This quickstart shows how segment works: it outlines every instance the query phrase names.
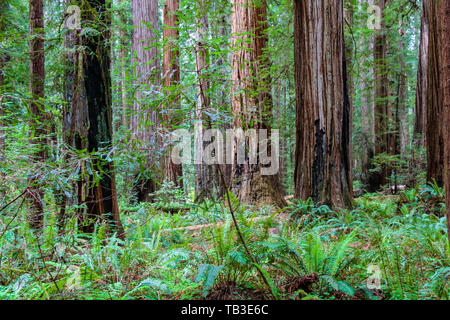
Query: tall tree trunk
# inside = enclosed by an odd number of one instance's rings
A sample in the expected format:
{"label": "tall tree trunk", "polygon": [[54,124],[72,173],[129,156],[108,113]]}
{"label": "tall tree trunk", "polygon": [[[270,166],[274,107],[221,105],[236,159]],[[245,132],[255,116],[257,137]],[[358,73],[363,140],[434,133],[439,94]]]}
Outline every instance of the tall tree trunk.
{"label": "tall tree trunk", "polygon": [[[163,69],[164,87],[168,96],[166,108],[162,118],[167,129],[170,130],[180,122],[180,116],[177,112],[180,104],[180,95],[178,92],[178,86],[180,82],[180,75],[179,56],[178,43],[179,37],[178,20],[179,0],[166,0],[164,8],[163,23],[164,27],[163,31],[164,47]],[[182,164],[175,164],[172,160],[170,154],[170,148],[169,146],[165,159],[165,175],[167,180],[172,182],[177,186],[183,187],[182,177],[183,173]]]}
{"label": "tall tree trunk", "polygon": [[[68,133],[66,137],[68,143],[77,150],[85,150],[91,153],[110,149],[112,144],[112,100],[110,68],[111,64],[110,59],[111,49],[109,44],[111,19],[108,10],[107,0],[84,0],[85,8],[82,12],[82,21],[86,22],[89,28],[97,30],[98,34],[91,33],[80,35],[80,31],[70,30],[66,38],[66,45],[71,48],[75,46],[77,50],[72,50],[67,53],[67,59],[69,63],[66,75],[66,93],[67,107],[64,113],[64,124]],[[91,164],[84,161],[81,164],[81,177],[77,185],[78,205],[86,205],[86,209],[79,212],[79,216],[82,232],[93,232],[96,222],[101,220],[109,222],[123,239],[124,231],[120,219],[113,162],[100,158],[93,158]],[[96,178],[90,172],[95,171]],[[91,166],[90,171],[85,167]]]}
{"label": "tall tree trunk", "polygon": [[[345,41],[345,56],[347,69],[346,71],[347,87],[349,99],[348,100],[350,105],[349,108],[350,109],[349,116],[349,135],[350,139],[349,146],[348,151],[349,149],[350,167],[350,180],[353,181],[353,174],[354,162],[352,141],[353,133],[353,107],[354,87],[352,75],[353,58],[355,50],[354,46],[353,37],[348,37]],[[354,21],[354,12],[355,8],[352,2],[344,2],[344,33],[345,31],[345,26],[349,29],[350,33],[353,33]]]}
{"label": "tall tree trunk", "polygon": [[[5,103],[4,105],[6,99],[5,94],[5,71],[4,69],[9,59],[8,53],[4,52],[0,52],[0,158],[6,150],[6,129],[5,131],[6,124],[3,117],[5,116]],[[6,13],[9,8],[8,3],[4,2],[0,5],[0,35],[6,30],[6,25],[7,21],[6,17]],[[5,173],[0,172],[0,180],[5,181]],[[3,197],[4,195],[4,190],[0,188],[0,196]]]}
{"label": "tall tree trunk", "polygon": [[338,0],[324,0],[312,1],[294,0],[294,19],[295,69],[297,108],[297,142],[295,172],[295,197],[305,200],[311,196],[315,201],[335,207],[351,207],[353,195],[350,168],[350,106],[348,94],[344,38],[343,2]]}
{"label": "tall tree trunk", "polygon": [[[419,51],[416,92],[415,113],[415,118],[413,136],[414,145],[412,149],[412,160],[410,166],[410,171],[425,170],[426,168],[426,158],[419,153],[426,148],[427,112],[427,85],[428,78],[427,74],[428,62],[429,28],[428,16],[425,11],[425,7],[426,1],[424,1],[422,6],[423,8],[421,19],[421,25]],[[417,184],[416,173],[413,176],[413,184]]]}
{"label": "tall tree trunk", "polygon": [[[427,0],[423,1],[424,10],[421,19],[421,28],[419,50],[419,56],[418,69],[416,93],[415,115],[414,136],[415,145],[418,147],[425,147],[426,138],[427,118],[427,113],[426,109],[427,105],[427,97],[426,93],[427,89],[427,79],[428,81],[427,72],[428,59],[429,29],[428,15],[424,8]],[[417,159],[417,164],[421,167],[425,159]]]}
{"label": "tall tree trunk", "polygon": [[[370,69],[370,74],[372,78],[369,83],[371,88],[370,93],[370,120],[371,140],[370,138],[371,144],[371,148],[370,150],[374,152],[369,156],[369,165],[372,159],[375,154],[376,132],[375,125],[375,105],[376,107],[375,99],[376,95],[375,90],[375,64],[373,64],[369,67]],[[371,37],[369,41],[369,49],[372,54],[375,50],[375,38]],[[369,4],[374,5],[376,0],[369,0]],[[371,185],[372,183],[368,184]]]}
{"label": "tall tree trunk", "polygon": [[[37,150],[33,157],[35,162],[42,163],[46,160],[46,152],[45,148],[47,143],[46,136],[47,132],[46,129],[47,121],[45,113],[45,107],[43,103],[44,96],[45,74],[44,30],[44,21],[43,0],[29,0],[29,20],[30,40],[29,44],[30,50],[30,90],[32,95],[32,99],[30,105],[31,118],[30,127],[33,132],[31,143],[36,144]],[[36,174],[29,177],[29,197],[31,201],[31,207],[30,224],[35,229],[40,229],[43,225],[44,220],[43,195],[43,191],[40,185],[39,178]]]}
{"label": "tall tree trunk", "polygon": [[[131,0],[134,28],[132,38],[133,65],[135,72],[135,92],[133,110],[133,114],[131,120],[131,128],[133,135],[137,141],[139,153],[144,157],[141,170],[148,172],[143,176],[142,171],[139,176],[136,188],[138,201],[149,202],[151,198],[150,194],[156,191],[157,180],[157,173],[160,169],[158,164],[159,162],[156,151],[161,142],[158,130],[160,125],[159,114],[158,110],[154,109],[148,102],[151,98],[146,92],[158,92],[160,89],[160,62],[158,46],[159,14],[157,0]],[[153,176],[148,178],[149,174]]]}
{"label": "tall tree trunk", "polygon": [[445,165],[443,174],[446,191],[446,217],[448,230],[449,244],[450,242],[450,1],[444,1],[440,0],[440,11],[441,33],[440,31],[442,54],[441,60],[442,62],[440,70],[442,78],[441,79],[441,87],[443,91],[444,101],[442,115],[443,113],[443,118],[441,120],[442,131],[444,134],[444,141],[445,145],[444,160]]}
{"label": "tall tree trunk", "polygon": [[427,103],[426,111],[427,117],[426,121],[427,125],[426,139],[427,151],[427,180],[430,181],[436,180],[439,186],[443,186],[443,169],[444,165],[443,156],[443,136],[442,127],[433,124],[439,123],[442,119],[443,94],[440,89],[441,77],[440,69],[442,54],[442,48],[439,42],[440,33],[439,26],[439,20],[431,17],[438,17],[439,1],[431,0],[424,0],[424,15],[426,15],[429,26],[428,60],[427,67],[427,84],[426,99]]}
{"label": "tall tree trunk", "polygon": [[[388,135],[389,121],[388,84],[387,55],[387,49],[386,28],[384,18],[384,12],[386,8],[386,0],[379,0],[377,4],[382,9],[382,14],[381,29],[375,37],[374,44],[375,81],[375,111],[374,115],[375,137],[375,156],[385,153],[389,154],[389,133]],[[374,172],[370,175],[369,182],[368,191],[373,192],[378,190],[387,183],[388,170],[387,166],[383,166],[380,171]]]}
{"label": "tall tree trunk", "polygon": [[[267,5],[265,0],[232,0],[231,28],[232,64],[233,71],[232,76],[233,85],[232,108],[234,118],[233,129],[241,129],[245,131],[251,129],[266,129],[270,131],[270,125],[269,120],[272,114],[271,79],[267,76],[268,59],[264,51],[267,45],[268,38],[267,31]],[[239,164],[237,154],[237,142],[235,138],[234,149],[234,159],[232,167],[232,190],[242,203],[258,205],[271,205],[282,208],[286,205],[279,180],[278,173],[274,175],[261,175],[262,163],[252,164],[247,150],[245,156],[245,163]],[[280,156],[273,154],[272,159]],[[271,150],[274,154],[277,150]]]}
{"label": "tall tree trunk", "polygon": [[[408,146],[409,128],[407,121],[408,107],[408,80],[406,62],[402,53],[399,57],[400,61],[399,62],[398,86],[397,105],[398,106],[397,110],[396,123],[398,139],[397,148],[395,154],[400,155],[406,155],[407,148]],[[405,47],[403,36],[399,41],[399,52],[403,52]]]}
{"label": "tall tree trunk", "polygon": [[[219,70],[220,80],[222,82],[222,86],[224,87],[228,76],[225,65],[227,60],[227,55],[229,43],[227,40],[225,43],[224,39],[228,40],[229,35],[228,26],[227,16],[225,14],[221,16],[218,28],[217,37],[222,39],[221,46],[220,45],[221,53],[216,62],[216,64]],[[216,183],[219,196],[224,196],[226,193],[226,188],[231,185],[231,179],[232,165],[224,163],[214,166],[214,175],[219,180]],[[229,104],[228,100],[229,98],[226,92],[228,90],[222,90],[220,91],[217,103],[220,106],[221,110],[226,109]],[[226,128],[223,129],[231,129],[233,125],[229,122],[221,124]],[[223,181],[220,177],[220,171],[224,176]],[[223,151],[226,152],[225,145]]]}
{"label": "tall tree trunk", "polygon": [[[121,104],[122,109],[121,116],[121,126],[128,128],[128,124],[127,115],[128,111],[127,92],[126,84],[127,74],[127,35],[124,30],[124,25],[128,24],[124,12],[120,11],[119,16],[121,25],[119,29],[120,52],[119,55],[121,70],[120,82]],[[124,0],[119,0],[120,4]]]}
{"label": "tall tree trunk", "polygon": [[[361,177],[365,189],[370,186],[370,182],[371,174],[369,170],[372,166],[371,161],[374,155],[374,85],[373,87],[374,70],[372,66],[369,66],[368,69],[363,71],[361,75],[360,93],[361,97],[361,120],[362,124],[361,126],[363,143],[362,148],[363,155],[361,167]],[[373,52],[373,41],[370,40],[368,47],[368,52]],[[364,61],[360,64],[364,65]]]}
{"label": "tall tree trunk", "polygon": [[[283,127],[283,115],[286,111],[285,110],[286,106],[282,100],[282,85],[277,83],[278,84],[273,84],[274,100],[274,106],[276,106],[276,110],[274,110],[274,119],[276,119],[276,125],[279,129]],[[280,159],[279,168],[280,166],[279,175],[279,181],[283,187],[286,177],[288,176],[287,171],[286,158],[285,158],[288,154],[286,139],[281,139],[280,144]]]}
{"label": "tall tree trunk", "polygon": [[[370,170],[373,166],[371,162],[375,153],[374,147],[375,141],[374,110],[375,104],[374,81],[374,65],[366,62],[368,59],[364,58],[360,65],[365,67],[361,73],[361,86],[360,84],[361,106],[362,137],[363,141],[362,150],[363,153],[361,167],[361,180],[363,183],[364,190],[369,190],[372,183],[373,176],[370,172]],[[370,53],[374,53],[374,40],[372,36],[367,39],[367,47],[364,47],[364,40],[362,39],[358,46]],[[360,7],[367,1],[364,0],[360,0]],[[374,0],[369,0],[370,5],[374,5]],[[362,20],[363,28],[367,22]]]}
{"label": "tall tree trunk", "polygon": [[209,63],[209,51],[206,43],[208,35],[208,18],[207,7],[205,0],[199,0],[197,3],[200,17],[197,19],[196,70],[198,80],[197,87],[197,100],[196,119],[199,125],[196,131],[195,142],[197,159],[196,168],[195,195],[196,201],[200,202],[212,193],[214,188],[213,179],[214,168],[203,161],[204,156],[203,151],[209,143],[203,141],[203,134],[206,130],[211,128],[211,121],[204,113],[209,111],[210,105],[209,90],[210,86],[208,73]]}
{"label": "tall tree trunk", "polygon": [[[82,109],[86,107],[81,104],[85,103],[85,92],[83,85],[82,73],[80,71],[82,62],[81,53],[77,50],[81,45],[79,32],[76,30],[67,30],[64,40],[64,45],[65,49],[64,54],[64,97],[63,114],[62,135],[64,143],[79,150],[82,150],[81,142],[83,137],[87,135],[88,120],[82,113]],[[69,199],[65,194],[57,200],[60,210],[58,218],[58,227],[60,234],[63,234],[66,220],[66,207],[71,203],[75,203],[75,199]],[[84,184],[80,178],[74,185],[75,193],[75,198],[81,202],[81,191]],[[64,0],[66,8],[72,4],[71,0]]]}
{"label": "tall tree trunk", "polygon": [[[5,132],[3,129],[4,125],[3,121],[4,111],[4,105],[3,105],[5,97],[4,96],[4,75],[5,77],[4,69],[5,65],[6,67],[7,59],[6,54],[0,52],[0,152],[3,152],[5,149]],[[0,6],[0,33],[4,33],[6,25],[5,20],[5,15],[7,8],[7,3],[3,2]],[[0,173],[0,177],[3,178],[3,173]]]}
{"label": "tall tree trunk", "polygon": [[[408,128],[405,127],[408,105],[408,92],[406,68],[406,63],[402,54],[399,54],[397,63],[400,68],[396,75],[397,79],[397,86],[395,95],[396,97],[395,102],[389,109],[388,113],[389,117],[388,130],[389,132],[388,137],[389,145],[388,154],[398,156],[406,154],[407,141],[408,137]],[[390,166],[388,171],[390,175],[394,174],[394,180],[390,181],[390,185],[394,187],[394,193],[397,193],[398,189],[398,177],[397,166]],[[399,38],[397,50],[402,53],[404,49],[403,39]],[[403,31],[399,30],[402,37],[403,37]]]}

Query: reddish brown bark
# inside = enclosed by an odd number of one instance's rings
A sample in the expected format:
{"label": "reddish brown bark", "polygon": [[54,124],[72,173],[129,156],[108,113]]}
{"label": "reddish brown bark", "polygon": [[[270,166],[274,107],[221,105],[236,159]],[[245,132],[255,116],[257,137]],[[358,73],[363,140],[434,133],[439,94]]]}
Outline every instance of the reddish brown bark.
{"label": "reddish brown bark", "polygon": [[426,121],[427,125],[426,137],[427,153],[427,180],[430,181],[436,180],[439,186],[443,186],[443,169],[444,165],[443,156],[443,134],[442,127],[435,124],[442,121],[443,94],[440,88],[442,79],[441,78],[440,66],[442,65],[442,47],[439,40],[440,32],[439,20],[432,17],[438,17],[439,13],[439,1],[429,0],[424,0],[424,15],[428,16],[429,28],[428,61],[427,66],[427,72],[426,111],[427,117]]}
{"label": "reddish brown bark", "polygon": [[[35,163],[44,162],[46,158],[45,148],[47,143],[46,136],[47,133],[46,128],[47,123],[43,101],[44,97],[45,69],[44,34],[44,23],[43,0],[29,0],[29,20],[30,40],[29,44],[30,50],[30,83],[31,99],[30,108],[31,118],[30,125],[32,132],[32,138],[31,143],[36,144],[37,150],[33,156]],[[29,195],[31,206],[30,224],[35,229],[42,228],[44,220],[43,197],[43,191],[40,185],[39,178],[36,173],[29,177],[28,181],[29,185]]]}
{"label": "reddish brown bark", "polygon": [[142,166],[141,171],[146,171],[146,176],[141,172],[136,185],[137,200],[147,202],[151,201],[150,194],[156,191],[157,181],[160,180],[157,173],[161,170],[159,164],[160,160],[157,156],[156,150],[160,147],[161,143],[158,130],[160,126],[159,111],[154,108],[149,104],[149,100],[154,98],[154,94],[150,96],[144,92],[159,92],[161,79],[160,70],[160,60],[158,47],[159,13],[157,0],[131,0],[133,19],[132,49],[135,84],[134,96],[133,113],[131,117],[131,128],[137,147],[138,153],[143,156]]}
{"label": "reddish brown bark", "polygon": [[295,70],[297,105],[297,140],[295,176],[296,197],[305,200],[310,197],[315,201],[335,207],[352,207],[352,185],[350,169],[350,106],[348,94],[344,38],[343,1],[334,0],[306,1],[297,0],[294,3],[294,18]]}
{"label": "reddish brown bark", "polygon": [[[110,59],[111,53],[109,44],[110,34],[109,27],[111,22],[106,0],[91,0],[87,3],[93,10],[82,10],[82,18],[90,27],[97,30],[98,34],[87,34],[81,37],[79,31],[69,30],[65,40],[68,47],[77,46],[77,52],[69,51],[66,55],[68,63],[66,78],[66,95],[67,105],[64,115],[64,125],[67,131],[66,141],[74,148],[80,150],[86,149],[90,153],[111,149],[112,137],[111,77],[110,73],[111,63]],[[77,196],[79,205],[85,204],[86,208],[79,211],[80,228],[84,232],[94,232],[95,222],[102,221],[110,223],[120,237],[124,238],[124,231],[121,223],[117,195],[113,162],[98,158],[93,158],[90,163],[81,161],[81,177],[77,184]],[[95,182],[90,170],[97,170],[96,174],[100,181]],[[87,165],[91,165],[91,169],[87,170]]]}
{"label": "reddish brown bark", "polygon": [[[168,96],[166,105],[163,114],[163,123],[169,131],[180,122],[180,115],[176,115],[180,102],[180,96],[177,92],[180,80],[179,52],[177,43],[179,38],[178,21],[179,0],[166,0],[164,7],[163,22],[164,27],[163,32],[164,45],[163,70],[163,84]],[[167,180],[172,182],[176,185],[182,187],[183,183],[182,178],[183,172],[181,164],[175,164],[172,160],[170,154],[170,148],[169,146],[165,160],[165,175]]]}
{"label": "reddish brown bark", "polygon": [[[379,0],[377,4],[382,10],[381,30],[379,30],[375,37],[374,44],[375,81],[375,112],[374,116],[375,136],[375,141],[374,156],[382,154],[388,154],[391,146],[388,133],[390,116],[389,112],[388,91],[388,86],[389,82],[388,78],[387,61],[387,49],[386,28],[384,18],[384,13],[387,1],[385,0]],[[387,177],[390,175],[387,166],[382,166],[379,171],[373,172],[370,177],[368,191],[373,192],[378,190],[387,183]]]}
{"label": "reddish brown bark", "polygon": [[[245,130],[252,129],[270,129],[270,119],[272,114],[271,79],[267,76],[268,60],[264,52],[267,45],[267,6],[266,1],[246,0],[232,0],[231,28],[232,65],[233,72],[232,77],[233,85],[232,108],[234,119],[233,128]],[[234,156],[234,162],[232,166],[232,190],[240,201],[247,204],[264,205],[273,205],[281,208],[286,205],[279,180],[278,175],[260,175],[261,164],[250,164],[247,156],[244,164],[237,163],[236,143],[235,145]]]}
{"label": "reddish brown bark", "polygon": [[442,121],[442,130],[444,134],[444,140],[445,146],[443,175],[446,191],[446,216],[448,231],[449,243],[450,241],[450,1],[440,1],[440,16],[441,30],[440,34],[441,40],[442,55],[441,60],[442,62],[440,70],[441,74],[441,86],[444,98],[444,101],[442,113],[443,116]]}

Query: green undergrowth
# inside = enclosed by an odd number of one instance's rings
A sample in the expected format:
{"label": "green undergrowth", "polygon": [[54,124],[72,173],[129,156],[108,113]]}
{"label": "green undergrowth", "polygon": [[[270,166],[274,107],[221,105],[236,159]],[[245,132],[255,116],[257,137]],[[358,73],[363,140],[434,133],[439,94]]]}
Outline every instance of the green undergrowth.
{"label": "green undergrowth", "polygon": [[[177,197],[167,206],[167,199],[158,199],[156,203],[131,206],[122,203],[122,218],[127,238],[123,241],[114,235],[108,234],[106,225],[98,225],[94,234],[88,235],[78,233],[75,217],[68,221],[62,237],[58,232],[51,206],[47,208],[45,229],[38,236],[26,225],[26,208],[18,203],[8,207],[0,218],[0,299],[193,299],[220,298],[224,287],[233,286],[229,294],[238,299],[340,299],[449,299],[448,277],[450,273],[449,250],[445,219],[443,215],[442,191],[429,186],[405,191],[398,196],[366,195],[355,200],[353,210],[332,210],[309,201],[293,203],[282,212],[242,206],[233,198],[234,210],[243,236],[253,259],[246,252],[237,234],[228,209],[220,202],[209,201],[199,204],[183,202]],[[379,291],[369,287],[379,279]],[[270,290],[262,279],[261,273],[267,277]]]}

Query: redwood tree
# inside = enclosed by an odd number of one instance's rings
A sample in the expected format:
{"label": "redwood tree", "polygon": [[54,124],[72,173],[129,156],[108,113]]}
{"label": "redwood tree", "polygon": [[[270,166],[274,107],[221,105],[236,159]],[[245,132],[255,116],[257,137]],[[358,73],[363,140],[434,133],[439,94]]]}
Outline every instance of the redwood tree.
{"label": "redwood tree", "polygon": [[[267,5],[265,0],[232,0],[231,28],[232,66],[232,79],[233,85],[232,108],[234,119],[233,128],[246,130],[251,129],[270,129],[270,120],[272,112],[271,82],[267,70],[269,65],[265,50],[268,41],[267,28]],[[235,144],[231,181],[232,185],[232,190],[243,203],[259,205],[274,205],[281,208],[286,204],[284,200],[278,175],[260,175],[261,163],[251,164],[247,153],[244,164],[237,163],[236,148],[237,144]]]}
{"label": "redwood tree", "polygon": [[294,0],[294,23],[295,69],[297,108],[297,136],[295,178],[295,191],[296,197],[305,200],[311,196],[315,201],[335,207],[352,207],[352,185],[350,169],[350,106],[348,94],[344,38],[343,1],[335,0],[324,0],[312,1]]}
{"label": "redwood tree", "polygon": [[444,98],[441,123],[442,131],[444,134],[444,141],[445,145],[443,174],[446,191],[446,215],[449,241],[450,243],[450,1],[443,1],[441,0],[439,13],[440,19],[440,35],[441,39],[440,46],[442,49],[442,53],[441,60],[442,62],[440,70],[441,76],[441,86]]}
{"label": "redwood tree", "polygon": [[425,94],[426,98],[426,111],[427,117],[426,121],[427,125],[426,135],[427,157],[427,180],[430,181],[436,180],[439,186],[443,186],[443,169],[444,165],[443,134],[442,127],[434,124],[442,122],[443,94],[440,88],[442,79],[442,75],[440,69],[442,62],[443,49],[439,39],[440,35],[440,30],[439,19],[435,18],[439,16],[439,1],[431,0],[424,0],[424,15],[428,22],[429,26],[427,74],[427,89]]}
{"label": "redwood tree", "polygon": [[[67,65],[65,92],[67,104],[64,114],[64,124],[66,133],[66,141],[74,148],[80,150],[86,150],[90,153],[99,152],[110,149],[112,142],[112,100],[110,68],[110,17],[107,0],[90,0],[79,2],[82,12],[82,21],[88,27],[98,31],[81,34],[80,30],[69,30],[66,39],[66,46],[78,49],[68,51],[67,55],[68,67]],[[77,184],[77,196],[79,205],[85,205],[85,209],[78,212],[82,231],[87,232],[92,232],[97,221],[101,220],[110,222],[120,236],[125,236],[120,219],[113,162],[105,159],[100,155],[92,159],[91,162],[81,161],[81,177]],[[85,167],[90,166],[90,171]]]}
{"label": "redwood tree", "polygon": [[[178,86],[180,82],[180,74],[178,42],[179,38],[178,20],[179,0],[166,0],[164,7],[163,18],[163,40],[164,44],[163,55],[163,85],[167,95],[165,108],[162,119],[168,132],[180,122],[178,111],[180,103],[180,95],[178,92]],[[165,159],[165,176],[167,180],[172,182],[178,186],[183,186],[183,182],[181,178],[183,174],[182,165],[173,163],[170,154],[170,147],[169,145]]]}
{"label": "redwood tree", "polygon": [[[427,127],[426,134],[426,138],[428,162],[428,170],[427,179],[433,178],[439,183],[444,183],[446,191],[446,216],[449,240],[450,242],[450,109],[450,16],[450,1],[440,1],[424,0],[424,17],[429,24],[428,41],[428,50],[426,76],[426,110],[427,116],[426,123]],[[418,81],[423,80],[419,77]]]}
{"label": "redwood tree", "polygon": [[160,169],[158,164],[159,160],[156,156],[155,151],[160,144],[160,139],[158,135],[158,131],[160,123],[158,110],[155,110],[148,102],[150,98],[146,92],[151,92],[153,97],[160,89],[160,62],[158,46],[159,14],[157,0],[131,0],[133,19],[132,48],[134,75],[135,80],[134,87],[134,93],[133,114],[131,118],[131,130],[138,145],[139,154],[145,159],[141,162],[143,166],[139,175],[136,188],[138,201],[150,201],[150,194],[156,191],[156,186],[157,174]]}
{"label": "redwood tree", "polygon": [[[45,73],[44,31],[44,13],[42,0],[29,0],[29,21],[30,39],[29,43],[30,51],[30,85],[31,97],[30,110],[31,116],[30,127],[32,131],[32,138],[31,143],[36,144],[36,151],[33,156],[35,162],[40,163],[44,162],[46,158],[46,123],[45,108],[43,103],[44,95]],[[43,214],[43,191],[40,185],[39,178],[36,174],[32,174],[28,180],[29,185],[28,194],[31,204],[31,208],[30,223],[33,228],[38,229],[42,227],[44,219]]]}
{"label": "redwood tree", "polygon": [[[378,0],[377,4],[380,8],[382,12],[381,29],[376,32],[374,43],[374,62],[375,66],[374,70],[375,74],[375,103],[374,116],[375,138],[374,156],[389,153],[390,143],[388,131],[390,118],[389,113],[388,90],[389,79],[388,78],[387,55],[387,43],[386,26],[384,16],[387,0]],[[369,179],[368,191],[372,192],[376,191],[386,184],[389,173],[386,165],[382,165],[379,171],[373,171]]]}

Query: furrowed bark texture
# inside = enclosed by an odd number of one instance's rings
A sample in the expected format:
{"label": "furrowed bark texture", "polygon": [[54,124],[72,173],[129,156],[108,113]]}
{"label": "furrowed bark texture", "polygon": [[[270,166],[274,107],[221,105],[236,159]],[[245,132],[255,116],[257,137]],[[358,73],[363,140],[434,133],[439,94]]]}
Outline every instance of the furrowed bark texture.
{"label": "furrowed bark texture", "polygon": [[[179,36],[177,11],[179,10],[179,0],[167,0],[164,6],[163,21],[164,54],[163,61],[163,84],[166,90],[167,97],[166,110],[164,110],[162,119],[167,130],[171,130],[175,126],[181,122],[180,115],[176,115],[180,104],[180,94],[177,92],[180,81],[180,74],[178,42]],[[176,186],[183,187],[182,175],[183,175],[182,165],[173,163],[170,155],[171,149],[169,146],[165,160],[165,175],[167,180],[173,182]]]}
{"label": "furrowed bark texture", "polygon": [[295,197],[305,200],[310,197],[314,200],[333,207],[352,207],[352,185],[350,169],[350,106],[348,94],[345,52],[344,45],[343,2],[336,0],[306,1],[297,0],[294,3],[294,20],[295,70],[297,105],[297,140],[295,174]]}
{"label": "furrowed bark texture", "polygon": [[[111,51],[109,44],[110,34],[109,27],[111,22],[107,7],[107,0],[92,0],[83,2],[82,21],[88,23],[90,27],[97,30],[100,34],[88,34],[81,36],[78,30],[70,30],[66,38],[66,46],[79,46],[74,50],[67,52],[68,68],[66,76],[66,91],[67,107],[64,118],[64,124],[68,131],[67,142],[76,149],[81,150],[86,149],[90,153],[110,149],[112,144],[112,122],[110,60]],[[81,176],[77,186],[78,204],[86,204],[86,210],[79,211],[79,216],[82,232],[93,232],[96,222],[100,220],[109,222],[122,238],[124,233],[120,218],[113,163],[100,157],[96,157],[89,163],[81,160],[80,167]],[[99,181],[95,182],[92,174],[86,169],[88,165],[99,177]]]}
{"label": "furrowed bark texture", "polygon": [[450,1],[446,0],[446,1],[441,0],[440,5],[440,16],[441,30],[440,34],[441,38],[442,58],[441,73],[442,78],[441,87],[443,91],[444,101],[442,113],[443,114],[442,123],[445,144],[444,161],[445,165],[443,169],[444,182],[446,190],[446,216],[448,231],[449,243],[450,241]]}
{"label": "furrowed bark texture", "polygon": [[[45,108],[43,104],[44,95],[45,73],[44,31],[44,23],[43,0],[29,0],[29,22],[30,40],[29,44],[30,50],[30,89],[32,96],[30,107],[31,118],[30,125],[32,131],[33,131],[31,143],[36,144],[37,150],[33,156],[35,163],[41,163],[45,161],[46,157],[45,147],[47,143],[46,136],[47,132],[45,128],[47,121],[45,113]],[[43,211],[43,191],[40,185],[39,176],[33,175],[28,178],[29,188],[28,195],[30,199],[31,205],[30,225],[35,229],[40,229],[43,225],[44,220]]]}
{"label": "furrowed bark texture", "polygon": [[[355,50],[352,36],[347,39],[344,37],[345,52],[344,57],[346,61],[346,78],[348,95],[349,109],[350,110],[349,115],[349,137],[350,137],[348,150],[349,148],[350,168],[350,180],[353,181],[353,174],[354,160],[352,143],[353,129],[353,107],[352,98],[354,95],[354,88],[352,76],[351,74],[354,57],[354,52]],[[354,26],[354,14],[355,6],[350,2],[344,2],[344,34],[346,34],[345,27],[349,28],[351,32]]]}
{"label": "furrowed bark texture", "polygon": [[[428,59],[427,68],[427,84],[426,99],[427,103],[426,111],[427,117],[426,121],[427,125],[426,137],[427,153],[427,180],[430,181],[436,180],[439,186],[443,186],[443,168],[444,164],[443,155],[444,152],[443,147],[444,144],[442,127],[436,124],[442,121],[443,94],[440,88],[441,78],[440,66],[442,65],[442,48],[439,40],[440,32],[439,20],[433,17],[438,17],[439,13],[439,1],[431,0],[424,0],[424,15],[428,16],[429,28]],[[444,3],[447,1],[441,1]]]}
{"label": "furrowed bark texture", "polygon": [[135,91],[133,109],[133,114],[131,118],[131,128],[138,151],[144,158],[142,172],[151,168],[152,177],[148,178],[143,176],[139,178],[136,186],[137,200],[147,202],[151,201],[151,193],[155,192],[158,178],[157,173],[161,170],[156,151],[161,144],[161,140],[158,134],[160,124],[159,113],[152,106],[148,104],[149,100],[160,91],[160,62],[158,46],[159,14],[157,0],[131,0],[134,28],[132,36],[132,48],[135,84]]}
{"label": "furrowed bark texture", "polygon": [[[375,137],[375,156],[385,153],[388,154],[390,145],[388,130],[389,126],[389,117],[388,89],[389,79],[388,81],[387,59],[387,41],[385,31],[386,27],[384,19],[384,12],[386,8],[386,0],[379,0],[377,4],[382,9],[382,15],[381,28],[375,37],[374,44],[375,81],[375,111],[374,115]],[[373,172],[369,179],[368,192],[374,192],[378,190],[387,183],[387,178],[389,175],[387,166],[382,166],[379,171]]]}
{"label": "furrowed bark texture", "polygon": [[[267,74],[268,60],[264,52],[267,45],[267,5],[265,1],[247,0],[232,0],[231,27],[232,67],[232,79],[233,85],[232,108],[234,119],[233,125],[234,129],[241,129],[245,131],[249,129],[266,129],[270,131],[270,120],[272,113],[271,81]],[[247,153],[244,165],[238,162],[237,151],[235,142],[231,184],[233,192],[242,203],[258,205],[273,205],[281,209],[286,206],[278,175],[260,175],[261,163],[251,165]]]}

